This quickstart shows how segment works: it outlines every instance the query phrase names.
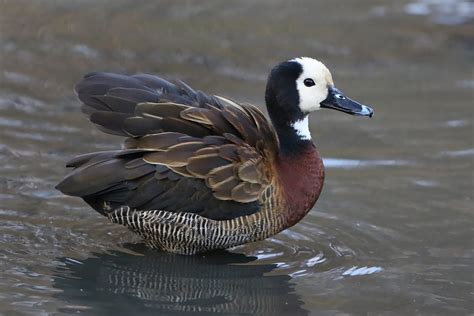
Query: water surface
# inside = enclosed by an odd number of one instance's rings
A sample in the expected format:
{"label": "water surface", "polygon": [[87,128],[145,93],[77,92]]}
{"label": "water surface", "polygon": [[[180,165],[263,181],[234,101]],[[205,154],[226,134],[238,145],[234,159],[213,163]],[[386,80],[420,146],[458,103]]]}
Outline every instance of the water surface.
{"label": "water surface", "polygon": [[[466,1],[390,0],[332,1],[298,1],[298,5],[285,1],[204,1],[196,2],[180,1],[103,0],[97,1],[9,0],[0,2],[0,314],[23,313],[143,314],[176,315],[216,313],[238,315],[426,314],[461,315],[473,312],[473,157],[474,28],[472,3]],[[332,70],[337,86],[346,94],[376,108],[373,120],[323,110],[311,116],[311,131],[328,169],[321,199],[307,217],[296,226],[270,239],[220,252],[192,257],[175,256],[145,249],[134,235],[102,218],[79,199],[63,196],[53,188],[65,174],[64,162],[80,153],[117,148],[121,139],[98,132],[81,114],[71,86],[84,74],[95,69],[127,73],[145,72],[183,79],[197,89],[261,105],[267,72],[277,62],[300,54],[321,58]]]}

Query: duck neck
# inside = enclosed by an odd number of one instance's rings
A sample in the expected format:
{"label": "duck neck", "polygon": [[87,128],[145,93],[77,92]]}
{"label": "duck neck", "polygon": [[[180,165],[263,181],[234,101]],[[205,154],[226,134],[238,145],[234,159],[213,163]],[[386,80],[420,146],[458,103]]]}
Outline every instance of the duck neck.
{"label": "duck neck", "polygon": [[281,122],[283,123],[276,122],[274,123],[275,129],[277,133],[280,145],[280,156],[296,157],[306,152],[309,148],[314,147],[309,130],[308,121],[308,117],[307,115],[302,118],[287,122]]}
{"label": "duck neck", "polygon": [[[265,96],[266,103],[268,112],[278,137],[280,145],[280,154],[287,156],[297,156],[308,148],[313,147],[308,125],[308,114],[302,112],[299,106],[299,95],[296,88],[294,80],[280,82],[272,80],[272,74],[267,85]],[[274,86],[277,84],[288,86],[295,85],[294,89],[290,89],[291,93],[279,93],[275,92],[285,90]]]}
{"label": "duck neck", "polygon": [[284,223],[285,227],[289,227],[295,224],[309,212],[316,202],[322,189],[324,178],[324,167],[321,159],[316,147],[312,142],[308,127],[308,117],[304,115],[303,119],[291,122],[285,125],[274,125],[279,138],[280,146],[280,150],[276,164],[283,195],[286,205],[284,215]]}

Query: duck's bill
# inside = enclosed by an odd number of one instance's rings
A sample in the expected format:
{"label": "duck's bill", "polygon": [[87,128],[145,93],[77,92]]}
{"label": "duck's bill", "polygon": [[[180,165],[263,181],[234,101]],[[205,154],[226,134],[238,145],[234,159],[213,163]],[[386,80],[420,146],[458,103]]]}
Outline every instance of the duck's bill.
{"label": "duck's bill", "polygon": [[327,98],[320,104],[322,108],[327,108],[341,111],[349,114],[361,116],[367,116],[372,117],[374,113],[373,109],[370,107],[359,103],[346,97],[344,94],[337,89],[333,87],[329,88],[329,89]]}

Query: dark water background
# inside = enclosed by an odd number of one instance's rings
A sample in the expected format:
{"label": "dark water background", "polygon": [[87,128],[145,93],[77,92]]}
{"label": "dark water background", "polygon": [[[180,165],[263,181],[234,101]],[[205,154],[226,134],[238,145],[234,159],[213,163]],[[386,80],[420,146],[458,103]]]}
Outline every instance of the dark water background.
{"label": "dark water background", "polygon": [[[441,0],[279,1],[249,1],[35,0],[0,0],[0,314],[49,314],[60,313],[105,314],[206,315],[212,312],[233,315],[312,315],[381,314],[462,315],[474,312],[473,190],[474,126],[473,114],[474,10],[472,1]],[[117,148],[121,139],[98,132],[82,115],[71,87],[84,74],[92,70],[157,73],[167,78],[182,78],[197,89],[261,105],[267,72],[276,62],[300,55],[318,57],[332,70],[337,86],[348,95],[375,107],[374,119],[357,118],[330,111],[320,111],[311,116],[311,131],[327,166],[327,179],[319,203],[301,223],[271,239],[206,256],[182,257],[147,250],[123,227],[112,225],[78,199],[64,196],[52,188],[65,174],[64,161],[80,153]]]}

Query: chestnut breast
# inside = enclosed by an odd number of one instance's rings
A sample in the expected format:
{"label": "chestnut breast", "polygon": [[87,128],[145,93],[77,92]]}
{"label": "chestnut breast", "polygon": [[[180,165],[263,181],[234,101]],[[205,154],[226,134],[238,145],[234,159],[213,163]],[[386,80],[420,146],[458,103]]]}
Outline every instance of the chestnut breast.
{"label": "chestnut breast", "polygon": [[285,206],[286,226],[290,227],[294,225],[304,217],[315,204],[321,192],[324,180],[324,166],[321,158],[315,146],[312,143],[299,153],[295,155],[280,155],[276,161],[276,170],[278,175],[279,183],[283,191],[281,191]]}

